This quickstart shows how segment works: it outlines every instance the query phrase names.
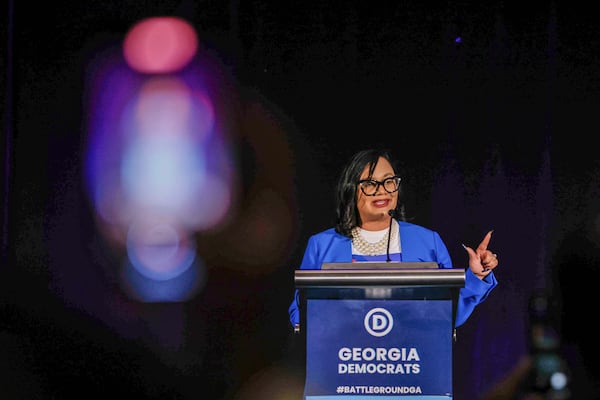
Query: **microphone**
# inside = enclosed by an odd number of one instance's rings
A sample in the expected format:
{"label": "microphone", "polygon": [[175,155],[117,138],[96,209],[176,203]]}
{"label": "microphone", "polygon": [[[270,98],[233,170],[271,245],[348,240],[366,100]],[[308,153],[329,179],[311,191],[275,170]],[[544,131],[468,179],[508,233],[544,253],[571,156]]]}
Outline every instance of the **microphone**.
{"label": "microphone", "polygon": [[396,216],[396,211],[395,209],[392,209],[388,210],[388,215],[391,217],[388,232],[387,251],[387,260],[385,261],[389,262],[391,261],[390,254],[390,248],[391,234],[392,222],[393,220]]}

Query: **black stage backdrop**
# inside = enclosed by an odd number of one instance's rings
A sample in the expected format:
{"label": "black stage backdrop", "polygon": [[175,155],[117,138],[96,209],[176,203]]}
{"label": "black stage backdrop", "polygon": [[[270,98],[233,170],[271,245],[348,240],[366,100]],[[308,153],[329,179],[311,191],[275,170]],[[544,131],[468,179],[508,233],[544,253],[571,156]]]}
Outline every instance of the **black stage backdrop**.
{"label": "black stage backdrop", "polygon": [[[171,1],[89,1],[9,2],[3,5],[1,79],[3,92],[2,243],[0,326],[2,352],[0,388],[10,398],[85,398],[94,393],[153,399],[284,399],[300,397],[303,380],[302,337],[293,336],[286,312],[293,292],[293,275],[309,235],[333,223],[333,184],[343,161],[359,148],[387,146],[400,158],[409,214],[415,222],[438,231],[448,246],[456,267],[466,266],[467,257],[460,243],[476,246],[488,230],[495,229],[490,248],[499,254],[498,287],[458,331],[455,353],[455,399],[481,399],[528,351],[528,298],[540,289],[555,298],[552,316],[566,323],[564,357],[571,362],[577,398],[598,398],[597,348],[587,332],[596,315],[583,305],[595,305],[594,292],[599,270],[599,160],[595,136],[598,130],[600,31],[591,5],[557,2],[391,2]],[[83,184],[83,150],[85,146],[86,83],[90,60],[110,43],[117,43],[134,21],[157,15],[181,16],[194,24],[203,48],[219,63],[234,110],[237,129],[234,141],[242,190],[231,220],[220,232],[198,235],[198,249],[207,266],[207,281],[194,297],[183,303],[139,303],[125,296],[116,283],[119,257],[99,230]],[[273,226],[285,233],[271,244],[257,241],[253,226]],[[284,218],[272,207],[282,203]],[[254,248],[237,251],[240,242]]]}

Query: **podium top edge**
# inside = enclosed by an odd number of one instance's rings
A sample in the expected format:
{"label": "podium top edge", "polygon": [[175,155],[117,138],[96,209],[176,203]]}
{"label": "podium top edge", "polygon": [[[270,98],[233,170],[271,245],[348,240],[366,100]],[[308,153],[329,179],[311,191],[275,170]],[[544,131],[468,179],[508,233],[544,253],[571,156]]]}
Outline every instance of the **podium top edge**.
{"label": "podium top edge", "polygon": [[324,287],[361,287],[376,286],[399,287],[430,286],[463,287],[465,282],[465,270],[456,268],[441,268],[439,269],[368,269],[302,270],[295,270],[295,284],[297,288]]}

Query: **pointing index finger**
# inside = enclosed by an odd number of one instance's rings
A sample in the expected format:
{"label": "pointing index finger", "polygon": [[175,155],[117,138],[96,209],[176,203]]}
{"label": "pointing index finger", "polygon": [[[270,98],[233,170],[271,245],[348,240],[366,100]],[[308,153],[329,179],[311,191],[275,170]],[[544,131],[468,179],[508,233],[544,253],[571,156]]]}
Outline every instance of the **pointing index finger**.
{"label": "pointing index finger", "polygon": [[493,230],[490,230],[484,237],[480,244],[478,245],[477,250],[483,251],[487,250],[487,248],[491,239],[492,234]]}

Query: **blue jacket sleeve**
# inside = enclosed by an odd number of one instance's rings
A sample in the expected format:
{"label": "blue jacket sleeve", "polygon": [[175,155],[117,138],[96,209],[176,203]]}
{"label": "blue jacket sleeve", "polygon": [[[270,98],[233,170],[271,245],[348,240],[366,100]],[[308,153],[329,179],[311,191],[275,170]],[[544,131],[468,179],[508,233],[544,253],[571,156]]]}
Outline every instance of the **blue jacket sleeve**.
{"label": "blue jacket sleeve", "polygon": [[[318,253],[317,244],[315,236],[311,236],[308,241],[300,267],[300,269],[320,269],[320,264],[318,260]],[[298,325],[300,323],[299,300],[299,290],[295,288],[294,292],[294,296],[288,310],[292,326]]]}
{"label": "blue jacket sleeve", "polygon": [[[484,301],[492,290],[497,286],[498,282],[492,272],[482,280],[473,274],[469,268],[466,268],[465,277],[465,283],[464,287],[460,289],[457,304],[455,327],[458,327],[466,322],[466,321],[473,312],[476,306]],[[442,268],[453,268],[451,258],[445,244],[437,232],[433,231],[433,244],[432,249],[434,249],[436,255],[434,258]],[[421,250],[427,252],[426,247]]]}
{"label": "blue jacket sleeve", "polygon": [[[407,243],[405,254],[410,260],[423,261],[436,261],[441,268],[453,268],[452,261],[446,246],[438,233],[418,226],[407,224],[403,224],[406,233],[402,240]],[[455,328],[465,323],[474,310],[476,306],[484,301],[492,290],[496,287],[498,283],[493,273],[490,274],[481,280],[471,272],[469,268],[466,268],[465,277],[465,283],[464,287],[460,289],[457,304]]]}
{"label": "blue jacket sleeve", "polygon": [[295,289],[294,294],[294,298],[291,303],[288,310],[292,326],[296,326],[300,323],[299,306],[299,301],[298,299],[299,293],[298,289]]}
{"label": "blue jacket sleeve", "polygon": [[488,274],[484,279],[480,279],[473,274],[471,270],[467,267],[465,274],[465,286],[460,291],[457,307],[457,311],[455,323],[455,328],[465,323],[468,318],[472,313],[477,305],[483,302],[488,296],[492,289],[496,287],[498,283],[493,273]]}

